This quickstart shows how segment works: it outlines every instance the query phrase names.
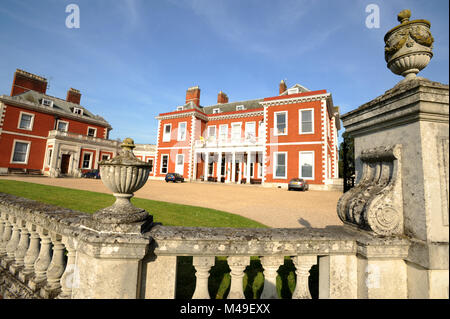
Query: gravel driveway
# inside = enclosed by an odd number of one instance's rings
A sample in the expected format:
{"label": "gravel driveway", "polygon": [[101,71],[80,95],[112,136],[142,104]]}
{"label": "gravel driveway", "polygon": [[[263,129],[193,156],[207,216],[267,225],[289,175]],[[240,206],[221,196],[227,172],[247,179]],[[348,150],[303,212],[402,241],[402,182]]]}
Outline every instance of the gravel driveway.
{"label": "gravel driveway", "polygon": [[[314,191],[310,190],[306,192],[288,191],[286,189],[268,188],[252,185],[237,185],[195,182],[191,183],[167,183],[163,181],[149,180],[144,187],[135,193],[136,197],[182,204],[212,208],[240,215],[254,220],[271,227],[285,227],[289,228],[304,227],[315,227],[320,228],[329,225],[343,225],[338,217],[336,211],[337,202],[342,193],[333,191]],[[100,180],[68,178],[25,177],[7,176],[3,178],[35,183],[107,193],[111,193]]]}

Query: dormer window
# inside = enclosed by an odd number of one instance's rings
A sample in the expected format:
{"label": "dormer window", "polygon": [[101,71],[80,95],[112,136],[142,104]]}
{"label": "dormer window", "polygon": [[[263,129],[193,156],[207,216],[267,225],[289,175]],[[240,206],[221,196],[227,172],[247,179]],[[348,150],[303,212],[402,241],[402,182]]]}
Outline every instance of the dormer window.
{"label": "dormer window", "polygon": [[177,109],[177,111],[182,111],[183,110],[183,106],[178,106]]}
{"label": "dormer window", "polygon": [[288,91],[288,95],[295,94],[299,93],[299,88],[297,87],[293,87],[295,88],[289,88]]}
{"label": "dormer window", "polygon": [[236,107],[236,111],[238,111],[245,110],[244,105],[237,105]]}
{"label": "dormer window", "polygon": [[220,108],[217,108],[213,109],[213,114],[217,114],[220,113]]}
{"label": "dormer window", "polygon": [[73,113],[80,115],[83,115],[83,109],[75,107],[73,111]]}
{"label": "dormer window", "polygon": [[48,99],[43,98],[41,104],[42,102],[42,105],[49,107],[53,107],[53,101]]}

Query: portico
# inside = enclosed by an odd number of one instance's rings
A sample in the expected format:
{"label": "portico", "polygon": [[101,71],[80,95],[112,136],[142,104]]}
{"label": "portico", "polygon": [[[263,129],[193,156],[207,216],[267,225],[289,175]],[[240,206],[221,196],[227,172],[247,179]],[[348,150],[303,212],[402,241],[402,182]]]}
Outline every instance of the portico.
{"label": "portico", "polygon": [[254,183],[258,183],[262,182],[264,155],[263,147],[257,147],[235,148],[202,148],[194,150],[194,163],[193,180],[214,181],[226,183],[243,183],[247,184]]}

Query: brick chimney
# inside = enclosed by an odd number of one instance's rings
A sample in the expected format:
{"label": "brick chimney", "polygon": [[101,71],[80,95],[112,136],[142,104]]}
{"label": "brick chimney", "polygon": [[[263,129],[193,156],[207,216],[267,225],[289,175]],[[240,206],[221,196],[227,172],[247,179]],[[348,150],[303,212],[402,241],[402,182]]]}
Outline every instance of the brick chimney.
{"label": "brick chimney", "polygon": [[197,86],[193,87],[191,87],[187,89],[186,94],[186,104],[192,101],[195,105],[200,106],[200,88]]}
{"label": "brick chimney", "polygon": [[220,91],[218,94],[217,103],[220,104],[228,103],[228,98],[227,94],[223,93],[225,92]]}
{"label": "brick chimney", "polygon": [[11,96],[14,96],[30,90],[36,91],[45,94],[47,87],[47,79],[37,75],[18,69],[16,69],[15,73],[12,87],[11,92]]}
{"label": "brick chimney", "polygon": [[287,90],[287,86],[284,80],[281,80],[280,84],[279,85],[279,93],[280,95]]}
{"label": "brick chimney", "polygon": [[76,104],[80,104],[81,99],[81,95],[80,91],[72,88],[70,88],[67,93],[66,101],[71,102]]}

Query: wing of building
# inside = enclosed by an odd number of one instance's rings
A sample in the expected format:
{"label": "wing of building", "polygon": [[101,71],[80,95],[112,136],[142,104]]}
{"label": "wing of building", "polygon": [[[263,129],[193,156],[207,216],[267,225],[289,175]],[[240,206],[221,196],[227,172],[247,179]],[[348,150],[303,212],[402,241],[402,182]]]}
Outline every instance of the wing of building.
{"label": "wing of building", "polygon": [[270,186],[286,186],[290,179],[298,177],[308,180],[310,184],[320,186],[330,185],[334,179],[338,178],[338,130],[340,129],[339,108],[333,105],[331,93],[324,90],[312,91],[298,84],[288,88],[285,82],[281,81],[278,96],[230,103],[227,94],[219,92],[216,105],[200,106],[200,90],[198,86],[189,88],[186,93],[185,104],[176,108],[173,112],[159,114],[156,155],[153,178],[163,178],[166,173],[176,172],[191,180],[199,180],[229,183],[260,183]]}
{"label": "wing of building", "polygon": [[81,93],[77,90],[72,88],[68,90],[66,100],[58,98],[46,94],[47,82],[45,78],[17,69],[14,76],[11,95],[0,95],[0,173],[23,172],[36,172],[54,177],[63,176],[79,176],[87,170],[98,168],[98,161],[116,156],[120,142],[108,139],[111,128],[110,124],[100,116],[92,114],[87,108],[81,105]]}

